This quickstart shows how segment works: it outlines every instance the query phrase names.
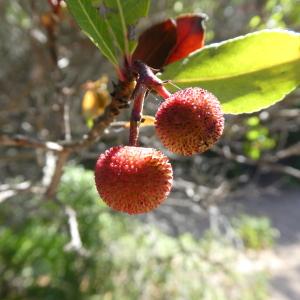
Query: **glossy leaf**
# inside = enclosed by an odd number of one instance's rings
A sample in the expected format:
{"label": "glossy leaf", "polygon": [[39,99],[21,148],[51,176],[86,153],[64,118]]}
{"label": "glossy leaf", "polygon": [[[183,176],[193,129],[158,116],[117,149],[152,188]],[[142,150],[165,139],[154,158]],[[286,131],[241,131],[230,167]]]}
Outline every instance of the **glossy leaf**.
{"label": "glossy leaf", "polygon": [[163,75],[163,79],[171,79],[173,83],[181,87],[197,86],[205,88],[215,94],[219,99],[222,104],[225,113],[237,114],[254,112],[270,106],[275,103],[281,100],[289,93],[295,89],[300,83],[300,34],[289,31],[277,30],[263,30],[223,42],[206,47],[187,58],[167,66]]}
{"label": "glossy leaf", "polygon": [[69,9],[76,20],[78,24],[81,28],[92,41],[101,51],[114,65],[118,65],[117,55],[115,52],[115,46],[111,37],[107,23],[105,22],[103,18],[101,19],[97,8],[93,5],[91,0],[67,0],[67,4]]}
{"label": "glossy leaf", "polygon": [[204,28],[203,21],[207,19],[206,15],[200,14],[196,15],[187,15],[180,17],[176,19],[177,29],[177,39],[175,47],[172,50],[165,64],[166,65],[172,63],[188,56],[188,55],[196,50],[201,49],[204,45]]}
{"label": "glossy leaf", "polygon": [[119,48],[123,54],[129,55],[133,51],[136,46],[137,42],[135,35],[135,27],[140,18],[147,15],[150,3],[150,0],[128,0],[124,1],[120,0],[101,0],[93,2],[97,4],[101,17],[103,17],[108,25],[111,31],[112,36],[116,41]]}
{"label": "glossy leaf", "polygon": [[94,43],[101,51],[113,64],[118,65],[118,58],[127,55],[133,51],[137,43],[134,37],[134,29],[136,24],[141,17],[146,16],[148,11],[150,0],[143,0],[139,1],[129,0],[124,1],[118,0],[67,0],[68,7],[81,28],[91,39]]}

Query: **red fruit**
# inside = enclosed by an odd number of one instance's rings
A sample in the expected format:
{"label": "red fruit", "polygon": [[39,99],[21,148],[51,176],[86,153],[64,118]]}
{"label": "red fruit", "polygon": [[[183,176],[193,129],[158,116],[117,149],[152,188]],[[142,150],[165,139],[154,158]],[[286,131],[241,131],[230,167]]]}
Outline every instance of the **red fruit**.
{"label": "red fruit", "polygon": [[171,165],[165,155],[161,152],[155,149],[130,146],[118,146],[108,150],[98,158],[95,169],[95,180],[97,189],[101,198],[113,209],[131,214],[136,214],[149,212],[160,205],[167,197],[171,189],[173,174]]}
{"label": "red fruit", "polygon": [[196,153],[201,153],[212,147],[218,140],[222,134],[224,127],[224,118],[219,101],[213,94],[201,88],[187,88],[171,95],[159,108],[156,114],[156,120],[155,122],[157,134],[166,148],[175,153],[185,155],[192,155]]}

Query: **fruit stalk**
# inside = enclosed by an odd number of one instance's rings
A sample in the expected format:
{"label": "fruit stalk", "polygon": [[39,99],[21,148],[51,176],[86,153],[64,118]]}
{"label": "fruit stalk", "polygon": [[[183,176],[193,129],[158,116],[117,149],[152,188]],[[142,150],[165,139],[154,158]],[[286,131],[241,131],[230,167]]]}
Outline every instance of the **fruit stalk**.
{"label": "fruit stalk", "polygon": [[132,65],[132,72],[138,76],[137,80],[137,84],[133,93],[132,97],[134,104],[132,111],[130,124],[129,145],[133,146],[137,146],[138,143],[139,127],[142,117],[142,113],[144,101],[146,94],[149,90],[153,90],[157,92],[160,96],[166,99],[170,97],[171,93],[163,86],[164,82],[159,79],[154,73],[152,68],[146,65],[140,61],[135,61]]}
{"label": "fruit stalk", "polygon": [[142,62],[140,61],[135,61],[132,66],[132,68],[133,72],[138,74],[138,82],[145,85],[149,90],[153,90],[158,93],[161,97],[165,99],[170,98],[171,94],[164,86],[164,82],[157,77],[154,73],[154,71],[159,71],[154,69],[153,69]]}
{"label": "fruit stalk", "polygon": [[138,144],[139,127],[139,123],[141,122],[142,117],[142,113],[145,96],[148,89],[145,85],[138,82],[136,87],[133,93],[133,97],[134,103],[131,116],[130,124],[129,145],[133,146],[137,146]]}

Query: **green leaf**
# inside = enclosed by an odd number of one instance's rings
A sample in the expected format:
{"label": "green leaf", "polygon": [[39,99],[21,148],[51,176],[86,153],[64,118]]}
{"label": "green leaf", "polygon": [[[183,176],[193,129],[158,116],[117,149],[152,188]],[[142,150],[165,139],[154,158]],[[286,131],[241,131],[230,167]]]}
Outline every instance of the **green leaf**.
{"label": "green leaf", "polygon": [[69,9],[81,28],[92,41],[101,51],[114,65],[118,65],[117,55],[115,52],[115,47],[106,23],[100,16],[96,6],[93,5],[91,0],[67,0],[67,4]]}
{"label": "green leaf", "polygon": [[138,0],[140,1],[132,0],[98,0],[100,7],[104,8],[107,12],[107,15],[105,17],[107,22],[111,28],[114,34],[118,44],[118,47],[121,49],[122,53],[128,54],[132,53],[136,46],[137,42],[135,35],[135,28],[137,23],[141,17],[147,16],[150,4],[150,0]]}
{"label": "green leaf", "polygon": [[222,104],[224,112],[232,114],[248,113],[260,110],[269,106],[281,100],[298,86],[300,82],[300,34],[289,31],[279,30],[263,30],[216,44],[210,45],[191,55],[187,58],[166,67],[163,75],[163,79],[171,79],[173,83],[182,88],[193,86],[203,87],[216,95]]}
{"label": "green leaf", "polygon": [[150,0],[144,0],[138,1],[128,0],[124,1],[120,0],[67,0],[68,7],[81,28],[101,51],[114,65],[118,65],[118,58],[127,55],[133,51],[137,42],[132,36],[136,24],[140,18],[147,15],[149,7]]}

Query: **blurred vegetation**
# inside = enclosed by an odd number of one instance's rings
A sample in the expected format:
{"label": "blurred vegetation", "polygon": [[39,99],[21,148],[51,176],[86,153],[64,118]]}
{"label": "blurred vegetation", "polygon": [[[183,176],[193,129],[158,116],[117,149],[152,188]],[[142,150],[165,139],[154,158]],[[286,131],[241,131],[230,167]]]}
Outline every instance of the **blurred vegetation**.
{"label": "blurred vegetation", "polygon": [[[100,202],[93,183],[93,173],[80,167],[69,166],[63,178],[58,195],[61,202],[71,206],[76,209],[82,241],[86,252],[79,252],[68,248],[69,232],[65,217],[57,203],[49,202],[42,202],[38,199],[19,196],[3,204],[0,213],[1,226],[0,231],[0,298],[8,300],[17,299],[89,299],[93,300],[100,299],[200,299],[223,300],[227,299],[260,300],[267,299],[266,274],[256,271],[238,272],[237,258],[244,256],[240,251],[221,238],[208,233],[199,241],[187,234],[176,237],[170,237],[151,226],[142,223],[136,219],[112,212]],[[252,233],[260,233],[259,229],[252,227]]]}
{"label": "blurred vegetation", "polygon": [[235,229],[243,241],[245,246],[250,249],[259,250],[272,247],[274,246],[275,238],[279,238],[279,233],[276,229],[272,228],[271,223],[269,219],[264,217],[256,217],[245,215],[241,215],[238,219],[234,220]]}
{"label": "blurred vegetation", "polygon": [[245,120],[247,125],[248,129],[246,133],[246,140],[244,144],[245,154],[254,160],[258,160],[261,156],[262,152],[266,152],[267,150],[271,150],[275,147],[276,143],[276,139],[270,136],[269,128],[265,125],[262,125],[259,117],[254,116]]}

